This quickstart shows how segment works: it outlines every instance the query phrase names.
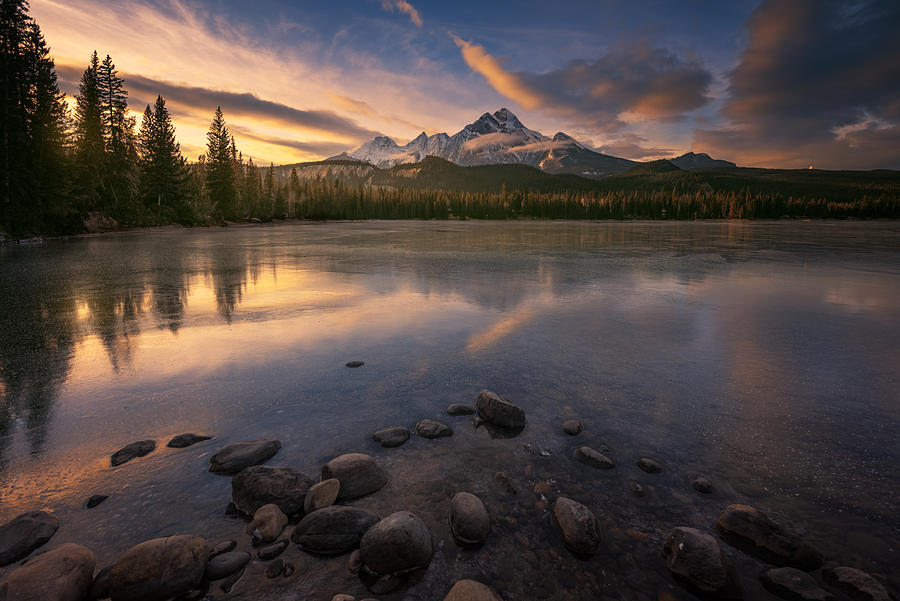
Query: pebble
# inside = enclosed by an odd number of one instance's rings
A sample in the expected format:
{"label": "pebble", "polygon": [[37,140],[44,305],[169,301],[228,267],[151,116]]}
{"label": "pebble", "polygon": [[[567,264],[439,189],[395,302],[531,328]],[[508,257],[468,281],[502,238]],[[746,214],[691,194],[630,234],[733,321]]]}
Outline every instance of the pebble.
{"label": "pebble", "polygon": [[614,461],[605,455],[587,446],[582,446],[575,449],[573,453],[574,458],[581,463],[599,469],[611,469],[615,467]]}
{"label": "pebble", "polygon": [[706,478],[702,476],[698,476],[693,479],[691,483],[693,488],[697,491],[704,494],[708,494],[712,493],[713,489],[712,483]]}
{"label": "pebble", "polygon": [[266,561],[271,560],[279,556],[286,549],[289,544],[289,539],[282,539],[270,544],[262,547],[258,550],[257,555],[260,560]]}
{"label": "pebble", "polygon": [[448,426],[440,421],[426,418],[421,420],[416,424],[415,429],[418,436],[428,439],[451,436],[453,433],[452,429]]}
{"label": "pebble", "polygon": [[576,420],[568,420],[563,422],[562,427],[563,431],[567,434],[573,436],[580,434],[583,430],[583,425],[580,421]]}
{"label": "pebble", "polygon": [[452,416],[473,415],[475,411],[474,407],[466,404],[460,403],[453,403],[447,407],[446,412],[447,414]]}
{"label": "pebble", "polygon": [[406,428],[400,427],[391,427],[385,429],[379,430],[373,433],[373,439],[384,448],[394,448],[402,445],[410,439],[410,432]]}
{"label": "pebble", "polygon": [[279,576],[284,572],[285,564],[282,558],[278,558],[266,566],[265,572],[265,576],[270,579],[275,578]]}
{"label": "pebble", "polygon": [[641,457],[636,463],[637,467],[638,467],[643,471],[649,474],[654,474],[662,472],[663,470],[659,463],[652,459],[647,457]]}
{"label": "pebble", "polygon": [[129,444],[115,452],[111,457],[111,465],[114,467],[121,465],[135,458],[144,456],[155,450],[157,444],[155,440],[144,440]]}

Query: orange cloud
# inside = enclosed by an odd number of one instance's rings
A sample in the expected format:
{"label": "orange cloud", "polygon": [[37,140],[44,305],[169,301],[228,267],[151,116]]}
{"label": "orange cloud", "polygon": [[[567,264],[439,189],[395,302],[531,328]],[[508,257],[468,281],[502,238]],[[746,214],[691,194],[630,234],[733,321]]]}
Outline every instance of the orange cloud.
{"label": "orange cloud", "polygon": [[465,61],[470,68],[484,76],[488,82],[497,92],[515,101],[522,106],[528,109],[533,109],[541,107],[547,103],[545,98],[535,92],[516,74],[506,71],[496,59],[485,51],[483,46],[469,42],[460,38],[451,32],[449,34],[461,51]]}
{"label": "orange cloud", "polygon": [[392,12],[396,11],[402,13],[407,14],[412,22],[418,27],[423,27],[423,20],[419,12],[406,0],[382,0],[382,8]]}

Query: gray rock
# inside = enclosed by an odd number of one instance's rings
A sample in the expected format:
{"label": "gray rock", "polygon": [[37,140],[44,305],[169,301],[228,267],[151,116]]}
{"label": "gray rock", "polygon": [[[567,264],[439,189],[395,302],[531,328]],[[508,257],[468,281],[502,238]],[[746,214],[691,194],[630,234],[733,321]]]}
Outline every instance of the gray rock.
{"label": "gray rock", "polygon": [[362,561],[368,569],[375,573],[384,575],[405,572],[428,565],[431,560],[433,552],[431,534],[420,518],[407,511],[401,511],[392,514],[374,525],[365,532],[360,543],[360,550]]}
{"label": "gray rock", "polygon": [[785,527],[770,520],[765,514],[750,506],[736,504],[729,506],[721,512],[717,522],[717,528],[723,539],[730,544],[765,561],[778,565],[785,565],[805,570],[813,570],[822,565],[823,557],[821,553],[806,542],[797,534]]}
{"label": "gray rock", "polygon": [[659,473],[663,471],[659,463],[652,459],[647,457],[643,457],[638,460],[636,464],[640,469],[647,473],[652,474]]}
{"label": "gray rock", "polygon": [[282,448],[279,440],[270,438],[253,441],[232,443],[211,457],[209,470],[211,473],[227,475],[236,474],[245,468],[261,464],[275,455]]}
{"label": "gray rock", "polygon": [[96,494],[98,495],[93,495],[88,499],[86,503],[86,507],[90,509],[95,507],[99,505],[104,501],[110,497],[107,495],[102,495]]}
{"label": "gray rock", "polygon": [[392,427],[373,432],[373,439],[384,448],[392,448],[400,446],[406,442],[410,438],[410,433],[406,428],[400,427]]}
{"label": "gray rock", "polygon": [[268,578],[275,578],[279,576],[284,572],[285,566],[283,559],[277,559],[271,562],[265,569],[265,576]]}
{"label": "gray rock", "polygon": [[481,583],[471,580],[460,580],[455,583],[443,601],[502,601],[501,597],[491,588]]}
{"label": "gray rock", "polygon": [[581,422],[577,420],[568,420],[563,422],[562,427],[563,430],[566,434],[574,436],[580,434],[583,430],[583,426]]}
{"label": "gray rock", "polygon": [[574,553],[585,555],[590,555],[597,551],[600,541],[600,537],[597,519],[591,510],[582,504],[563,496],[556,498],[552,512],[553,522],[567,548]]}
{"label": "gray rock", "polygon": [[271,544],[264,546],[259,549],[257,554],[259,559],[263,561],[268,561],[280,556],[287,547],[289,543],[289,539],[281,539]]}
{"label": "gray rock", "polygon": [[466,404],[460,403],[453,403],[447,407],[446,411],[448,415],[454,416],[471,415],[475,413],[475,409],[471,406]]}
{"label": "gray rock", "polygon": [[586,465],[600,469],[611,469],[615,467],[613,460],[601,453],[587,446],[581,446],[574,450],[573,455],[576,460]]}
{"label": "gray rock", "polygon": [[209,559],[211,559],[216,556],[231,551],[235,549],[237,545],[236,541],[232,540],[222,540],[215,544],[210,550]]}
{"label": "gray rock", "polygon": [[729,589],[728,570],[720,547],[715,538],[696,529],[687,527],[676,527],[668,534],[663,547],[663,552],[666,558],[667,566],[671,572],[703,593],[719,594]]}
{"label": "gray rock", "polygon": [[242,551],[230,551],[217,556],[210,560],[206,566],[205,575],[208,580],[213,581],[224,578],[242,569],[249,562],[251,557],[249,553]]}
{"label": "gray rock", "polygon": [[341,485],[338,495],[338,500],[360,497],[374,492],[382,488],[387,482],[387,476],[371,456],[360,453],[349,453],[337,457],[329,461],[322,469],[322,481],[333,478],[339,479]]}
{"label": "gray rock", "polygon": [[288,467],[253,466],[244,469],[232,479],[232,502],[239,511],[249,516],[253,515],[262,505],[276,504],[285,515],[290,516],[301,513],[305,504],[306,495],[313,482],[311,477],[298,470]]}
{"label": "gray rock", "polygon": [[708,494],[712,493],[713,489],[712,483],[706,478],[702,476],[696,476],[691,483],[693,488],[697,491],[704,494]]}
{"label": "gray rock", "polygon": [[148,540],[129,549],[116,561],[109,573],[109,590],[112,601],[162,601],[197,588],[203,578],[210,549],[205,540],[196,536],[184,535],[176,535],[171,537]]}
{"label": "gray rock", "polygon": [[419,421],[416,425],[415,430],[418,436],[429,439],[451,436],[453,432],[451,428],[439,421],[425,418]]}
{"label": "gray rock", "polygon": [[280,509],[276,504],[267,504],[256,510],[251,521],[246,528],[246,534],[252,534],[261,542],[271,542],[277,539],[288,522],[288,518]]}
{"label": "gray rock", "polygon": [[0,527],[0,567],[9,564],[25,557],[35,549],[46,543],[53,535],[59,527],[59,520],[52,514],[42,511],[35,511],[19,515]]}
{"label": "gray rock", "polygon": [[834,597],[819,586],[817,582],[807,573],[791,567],[782,567],[767,570],[760,574],[759,578],[767,590],[780,597],[792,601],[834,601]]}
{"label": "gray rock", "polygon": [[892,601],[891,597],[884,586],[868,573],[852,567],[843,566],[823,570],[823,577],[828,584],[844,593],[856,601]]}
{"label": "gray rock", "polygon": [[491,529],[490,517],[482,501],[476,495],[466,492],[460,492],[455,494],[451,501],[449,519],[452,533],[459,542],[468,545],[479,545],[484,543]]}
{"label": "gray rock", "polygon": [[479,394],[476,400],[477,411],[481,418],[487,422],[501,428],[514,429],[523,429],[526,423],[526,416],[524,411],[504,397],[496,393],[484,389]]}
{"label": "gray rock", "polygon": [[0,594],[4,600],[15,601],[81,601],[85,597],[91,586],[95,560],[93,553],[88,549],[76,544],[66,543],[58,547],[38,555],[10,572],[4,585],[5,589]]}
{"label": "gray rock", "polygon": [[121,465],[135,458],[144,456],[156,449],[156,440],[144,440],[132,443],[116,451],[111,457],[111,465],[114,467]]}
{"label": "gray rock", "polygon": [[185,448],[192,445],[213,438],[210,436],[199,435],[192,433],[184,433],[186,434],[181,434],[174,437],[165,445],[170,448]]}
{"label": "gray rock", "polygon": [[341,487],[340,481],[335,478],[331,478],[320,482],[313,485],[307,492],[304,504],[304,512],[308,514],[320,509],[331,506],[337,498]]}
{"label": "gray rock", "polygon": [[341,506],[331,506],[308,514],[293,530],[291,539],[303,551],[320,555],[333,556],[351,552],[359,546],[365,532],[378,522],[379,518],[376,514],[360,508]]}

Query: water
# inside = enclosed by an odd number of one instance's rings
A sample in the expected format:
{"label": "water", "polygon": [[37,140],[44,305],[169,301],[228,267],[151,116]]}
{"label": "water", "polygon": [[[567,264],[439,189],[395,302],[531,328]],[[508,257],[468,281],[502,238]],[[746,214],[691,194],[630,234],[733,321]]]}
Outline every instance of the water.
{"label": "water", "polygon": [[[73,540],[92,548],[101,567],[141,540],[182,532],[249,542],[239,522],[224,515],[231,479],[207,474],[208,456],[229,442],[276,436],[284,446],[271,465],[291,465],[315,476],[328,458],[357,450],[375,455],[392,476],[386,489],[353,503],[382,513],[408,508],[426,520],[438,545],[435,560],[403,588],[380,599],[441,599],[454,580],[468,576],[494,585],[508,599],[692,599],[668,574],[660,549],[667,528],[686,524],[713,533],[716,516],[729,502],[751,504],[804,533],[833,560],[877,573],[897,592],[900,549],[900,225],[891,223],[463,223],[380,222],[303,224],[138,232],[0,248],[0,522],[37,507],[55,511],[63,524],[49,545]],[[262,563],[252,564],[229,598],[327,599],[339,591],[369,597],[341,559],[307,557],[292,546],[284,556],[299,568],[292,579],[266,580]],[[551,529],[547,502],[561,493],[589,505],[603,522],[601,551],[589,560],[574,559]],[[530,423],[518,438],[497,439],[465,418],[443,414],[450,402],[473,402],[481,387],[501,392],[525,408]],[[453,544],[445,519],[449,498],[456,490],[471,490],[486,500],[495,528],[482,550],[462,551]],[[453,437],[430,441],[415,437],[399,449],[381,449],[370,439],[373,430],[397,424],[409,428],[424,416],[442,419],[454,429]],[[755,577],[764,565],[725,545],[749,598],[766,598]],[[579,444],[608,447],[617,469],[600,472],[574,462],[570,452]],[[157,439],[157,451],[118,468],[110,468],[109,455],[131,441]],[[185,432],[215,435],[214,439],[180,451],[164,448],[170,436]],[[665,472],[650,477],[633,466],[645,454],[662,462]],[[692,490],[689,479],[700,472],[712,480],[717,490],[707,497]],[[586,429],[577,439],[562,434],[561,421],[580,418]],[[100,508],[84,510],[85,499],[97,492],[111,496]],[[640,481],[649,491],[641,499],[630,494],[628,480]],[[510,495],[493,476],[504,471],[518,492]],[[549,458],[530,454],[525,445],[549,450]],[[359,370],[343,367],[348,360],[366,361]]]}

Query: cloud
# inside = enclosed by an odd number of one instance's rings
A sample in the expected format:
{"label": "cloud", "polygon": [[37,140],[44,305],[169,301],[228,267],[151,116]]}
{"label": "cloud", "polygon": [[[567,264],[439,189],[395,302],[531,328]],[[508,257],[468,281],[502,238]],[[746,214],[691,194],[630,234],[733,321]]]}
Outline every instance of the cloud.
{"label": "cloud", "polygon": [[748,43],[737,66],[729,74],[728,94],[721,112],[728,126],[718,129],[698,129],[695,133],[694,149],[729,155],[741,164],[804,167],[810,164],[824,168],[900,168],[900,47],[900,5],[894,0],[872,0],[854,3],[810,0],[766,0],[755,10],[748,23]]}
{"label": "cloud", "polygon": [[467,141],[463,144],[463,148],[469,151],[473,151],[490,146],[500,146],[517,143],[521,141],[521,137],[514,134],[500,132],[482,135]]}
{"label": "cloud", "polygon": [[421,28],[423,25],[423,21],[419,12],[406,0],[382,0],[382,8],[387,11],[404,13],[408,15],[412,23]]}
{"label": "cloud", "polygon": [[234,135],[242,141],[247,139],[263,143],[267,145],[278,146],[302,151],[303,153],[308,154],[328,157],[336,155],[346,150],[346,144],[340,142],[326,141],[302,141],[289,139],[278,137],[261,135],[247,128],[234,125],[230,125],[229,127]]}

